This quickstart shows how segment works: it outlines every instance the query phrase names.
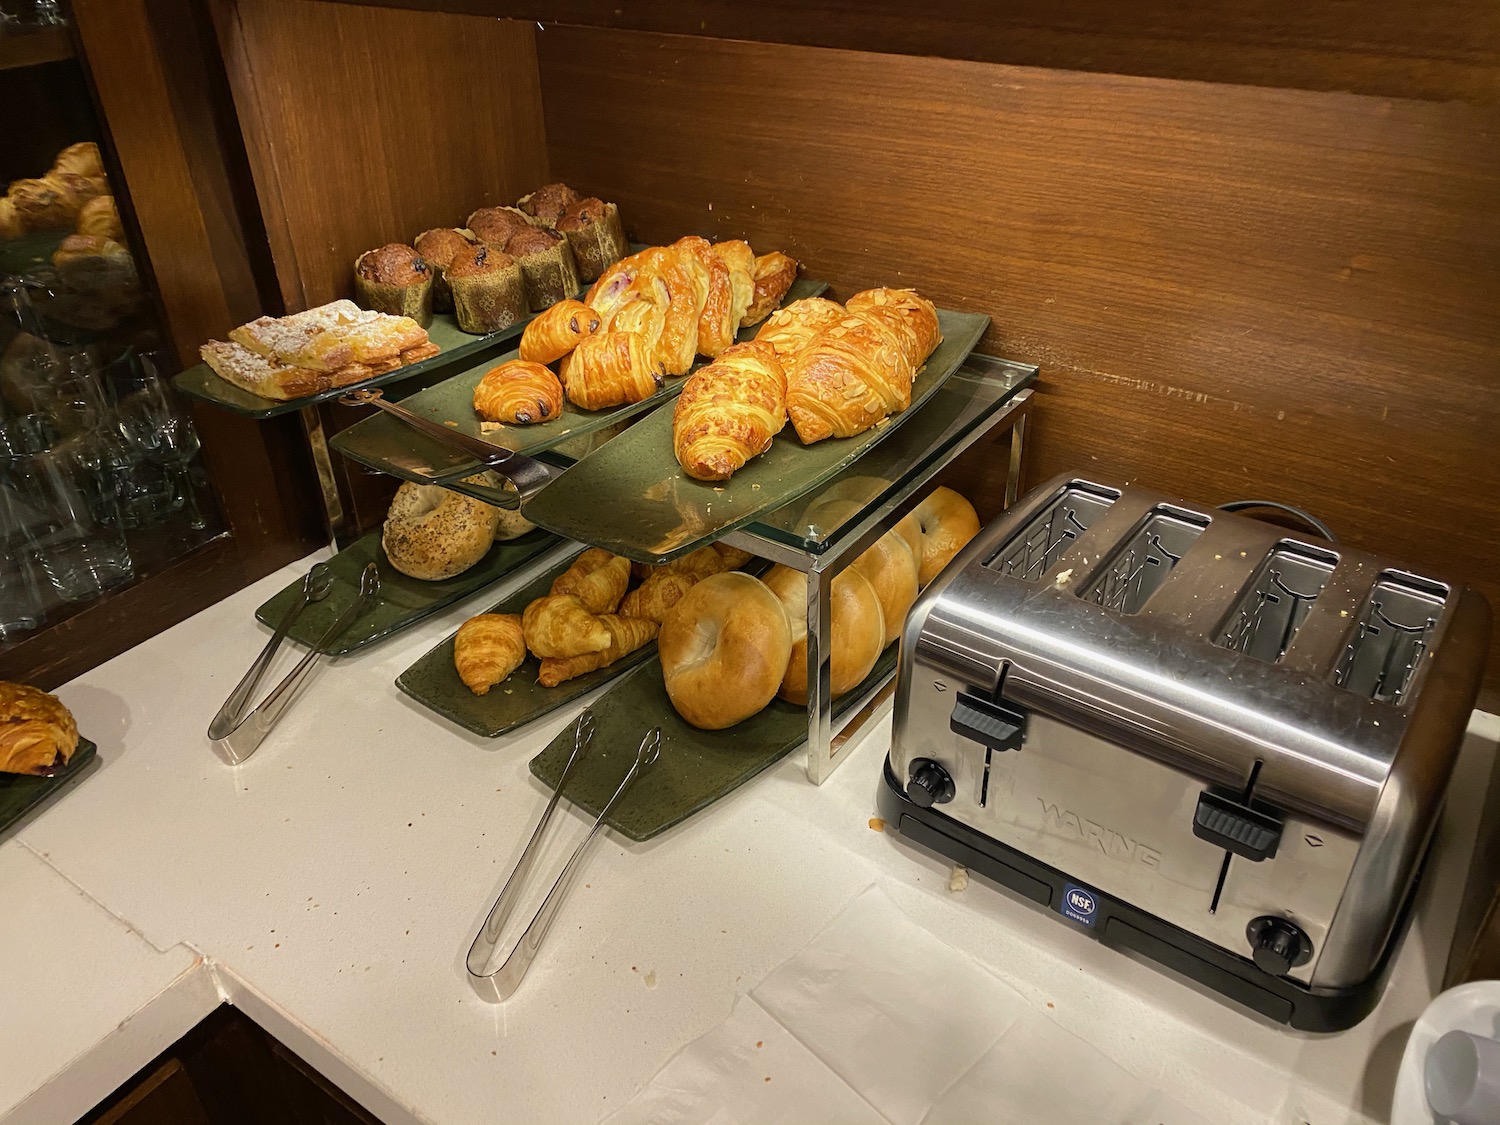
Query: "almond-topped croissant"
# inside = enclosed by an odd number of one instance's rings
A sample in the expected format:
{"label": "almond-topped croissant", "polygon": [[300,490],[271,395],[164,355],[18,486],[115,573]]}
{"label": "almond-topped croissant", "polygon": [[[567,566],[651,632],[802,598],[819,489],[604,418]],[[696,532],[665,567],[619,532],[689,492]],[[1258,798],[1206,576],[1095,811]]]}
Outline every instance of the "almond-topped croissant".
{"label": "almond-topped croissant", "polygon": [[591,613],[580,599],[573,595],[549,595],[530,602],[523,614],[523,634],[527,649],[540,658],[572,656],[605,650],[610,642],[610,634],[598,616]]}
{"label": "almond-topped croissant", "polygon": [[639,402],[653,394],[662,383],[662,374],[648,357],[641,334],[625,331],[607,331],[588,336],[563,361],[563,384],[568,400],[583,409],[598,410],[627,403]]}
{"label": "almond-topped croissant", "polygon": [[766,451],[786,423],[786,378],[772,345],[754,341],[731,346],[712,362],[689,377],[675,405],[673,420],[673,446],[678,462],[689,476],[699,480],[725,480],[752,458]]}
{"label": "almond-topped croissant", "polygon": [[915,373],[941,341],[941,333],[935,307],[912,289],[877,288],[854,294],[846,303],[847,310],[879,320],[894,331],[901,341],[903,350]]}
{"label": "almond-topped croissant", "polygon": [[832,437],[849,437],[865,431],[889,415],[906,409],[910,402],[913,371],[898,336],[881,321],[850,312],[837,323],[821,332],[801,351],[787,375],[787,411],[799,437],[806,444]]}
{"label": "almond-topped croissant", "polygon": [[599,548],[590,548],[579,555],[568,569],[554,580],[550,589],[551,595],[575,595],[593,614],[609,614],[616,610],[628,587],[630,576],[630,561]]}
{"label": "almond-topped croissant", "polygon": [[512,360],[492,368],[475,387],[473,398],[474,410],[486,421],[528,424],[546,421],[557,417],[563,411],[563,387],[555,374],[548,368],[538,363],[521,360]]}
{"label": "almond-topped croissant", "polygon": [[796,301],[772,313],[756,334],[755,340],[772,344],[789,375],[793,363],[802,349],[821,331],[843,319],[846,314],[845,307],[831,300],[814,297]]}
{"label": "almond-topped croissant", "polygon": [[569,299],[553,305],[535,317],[524,330],[519,347],[519,359],[539,364],[550,364],[570,353],[583,339],[599,330],[602,322],[597,312],[580,301]]}
{"label": "almond-topped croissant", "polygon": [[779,252],[772,252],[754,258],[753,281],[753,299],[743,319],[743,325],[756,324],[767,317],[778,306],[795,280],[799,266],[798,262],[787,255]]}
{"label": "almond-topped croissant", "polygon": [[617,616],[610,614],[599,618],[611,636],[610,645],[602,651],[570,657],[543,658],[537,682],[543,687],[550,688],[589,672],[609,665],[644,646],[655,638],[659,627],[655,621]]}
{"label": "almond-topped croissant", "polygon": [[454,665],[460,678],[473,694],[481,696],[508,677],[525,660],[526,652],[521,615],[513,614],[481,614],[465,622],[456,633],[454,644]]}
{"label": "almond-topped croissant", "polygon": [[0,772],[40,775],[45,776],[66,765],[77,748],[79,737],[75,721],[68,709],[55,697],[32,686],[10,682],[0,682]]}

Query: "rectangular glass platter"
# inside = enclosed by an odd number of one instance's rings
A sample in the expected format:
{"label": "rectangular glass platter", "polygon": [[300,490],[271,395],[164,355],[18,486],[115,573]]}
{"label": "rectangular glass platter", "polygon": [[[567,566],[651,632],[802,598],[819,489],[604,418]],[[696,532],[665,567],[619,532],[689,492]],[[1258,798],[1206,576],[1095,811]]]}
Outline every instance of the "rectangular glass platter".
{"label": "rectangular glass platter", "polygon": [[[381,546],[379,530],[361,538],[328,560],[333,579],[332,591],[324,598],[305,607],[288,633],[288,638],[312,649],[333,622],[357,598],[361,575],[367,563],[376,562],[381,582],[379,597],[325,651],[332,656],[344,655],[376,641],[387,638],[509,574],[558,542],[555,535],[536,529],[519,538],[494,544],[487,555],[471,568],[450,579],[426,582],[400,573],[389,563]],[[300,595],[303,580],[298,578],[258,608],[255,617],[273,630]]]}
{"label": "rectangular glass platter", "polygon": [[921,413],[925,403],[964,362],[990,323],[987,315],[938,310],[943,339],[915,379],[909,409],[854,437],[802,446],[790,424],[774,439],[771,447],[724,482],[701,482],[685,475],[673,455],[671,409],[660,408],[599,449],[574,464],[526,504],[525,515],[540,526],[642,562],[657,564],[673,560],[794,500],[832,478]]}
{"label": "rectangular glass platter", "polygon": [[[592,816],[597,816],[626,773],[647,730],[660,725],[662,737],[659,759],[622,798],[605,823],[633,841],[647,841],[716,802],[807,741],[808,723],[806,709],[776,699],[756,715],[722,731],[700,731],[679,718],[666,693],[659,660],[654,656],[612,686],[590,707],[597,727],[590,747],[580,756],[563,796]],[[555,790],[574,743],[571,724],[530,762],[531,773]],[[899,646],[892,643],[884,652],[862,685],[833,702],[832,714],[835,725],[895,669]]]}
{"label": "rectangular glass platter", "polygon": [[4,834],[33,809],[75,783],[88,772],[91,765],[96,764],[96,747],[90,740],[80,737],[78,745],[64,769],[53,777],[43,777],[0,772],[0,835]]}
{"label": "rectangular glass platter", "polygon": [[[469,436],[503,448],[530,455],[556,450],[559,446],[654,409],[680,392],[685,378],[670,378],[649,399],[599,411],[584,411],[568,402],[557,419],[526,425],[491,425],[486,431],[473,407],[473,390],[494,365],[518,357],[514,350],[466,367],[437,384],[404,398],[401,405],[417,414]],[[372,469],[421,483],[446,483],[478,472],[479,464],[465,453],[421,434],[394,417],[376,412],[334,435],[330,443],[338,453]],[[799,277],[788,292],[782,304],[822,294],[829,286],[823,281]],[[761,324],[741,329],[739,340],[753,339]]]}
{"label": "rectangular glass platter", "polygon": [[[454,665],[454,634],[444,639],[397,678],[397,687],[413,699],[462,728],[484,737],[497,737],[542,716],[621,675],[656,653],[654,641],[612,664],[548,689],[536,683],[541,661],[530,655],[508,678],[481,696],[473,693],[459,678]],[[530,602],[547,594],[554,579],[571,565],[571,556],[483,612],[520,614]]]}

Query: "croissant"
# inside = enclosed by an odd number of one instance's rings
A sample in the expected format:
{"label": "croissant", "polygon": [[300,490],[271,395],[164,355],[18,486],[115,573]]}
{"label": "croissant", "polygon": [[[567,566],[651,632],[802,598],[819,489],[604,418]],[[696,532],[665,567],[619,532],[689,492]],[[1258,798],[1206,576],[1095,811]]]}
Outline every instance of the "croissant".
{"label": "croissant", "polygon": [[667,572],[663,569],[657,569],[639,587],[626,595],[619,608],[619,613],[624,617],[648,620],[660,624],[667,614],[700,579],[697,575]]}
{"label": "croissant", "polygon": [[607,627],[574,595],[551,595],[535,600],[526,607],[523,616],[523,634],[526,646],[535,655],[542,658],[581,655],[585,653],[601,651],[608,647],[610,636]]}
{"label": "croissant", "polygon": [[597,548],[591,548],[581,553],[567,570],[554,581],[550,590],[551,595],[574,595],[594,614],[614,613],[624,596],[630,580],[630,563],[628,559]]}
{"label": "croissant", "polygon": [[468,620],[459,628],[454,641],[454,664],[460,679],[476,695],[485,695],[491,687],[503,681],[525,660],[526,652],[521,615],[497,614],[482,614]]}
{"label": "croissant", "polygon": [[582,339],[599,330],[602,322],[597,312],[580,301],[569,299],[553,305],[535,317],[527,326],[522,335],[519,348],[519,359],[540,364],[552,363],[571,352]]}
{"label": "croissant", "polygon": [[79,738],[75,720],[67,708],[56,697],[28,685],[0,681],[0,772],[46,775],[65,765],[77,749]]}
{"label": "croissant", "polygon": [[659,629],[658,622],[619,616],[610,614],[599,618],[610,634],[610,643],[604,650],[570,657],[547,658],[542,660],[537,683],[546,688],[555,687],[568,680],[613,663],[642,647],[654,639]]}
{"label": "croissant", "polygon": [[798,269],[798,261],[778,251],[755,257],[752,274],[753,286],[753,299],[744,317],[743,324],[755,324],[766,318],[779,304],[795,280]]}
{"label": "croissant", "polygon": [[748,311],[754,299],[754,281],[753,274],[755,263],[754,253],[749,244],[741,240],[731,240],[713,244],[713,250],[725,263],[729,270],[732,293],[732,316],[736,332],[745,321]]}
{"label": "croissant", "polygon": [[831,436],[851,437],[868,429],[889,415],[909,406],[913,371],[896,334],[880,321],[858,314],[851,314],[818,335],[802,350],[788,374],[787,411],[800,439],[807,445]]}
{"label": "croissant", "polygon": [[726,569],[738,569],[750,561],[754,556],[749,552],[720,541],[712,544],[713,549],[718,553],[726,565]]}
{"label": "croissant", "polygon": [[761,341],[732,345],[715,360],[689,377],[673,410],[673,446],[677,460],[688,475],[699,480],[726,480],[750,459],[766,451],[786,423],[786,379],[773,347]]}
{"label": "croissant", "polygon": [[793,360],[820,331],[844,319],[846,309],[836,302],[822,298],[804,298],[774,312],[758,331],[755,340],[772,344],[789,375]]}
{"label": "croissant", "polygon": [[483,418],[491,422],[536,423],[557,417],[563,410],[563,388],[555,374],[541,364],[522,360],[512,360],[492,368],[475,387],[473,398],[474,410]]}
{"label": "croissant", "polygon": [[683,252],[700,293],[698,302],[701,308],[697,325],[697,353],[704,356],[716,357],[734,343],[737,326],[734,316],[733,295],[729,267],[708,241],[698,236],[687,236],[673,245]]}
{"label": "croissant", "polygon": [[697,549],[659,568],[664,572],[692,576],[698,579],[706,578],[733,568],[727,556],[717,550],[712,545]]}
{"label": "croissant", "polygon": [[587,336],[563,362],[563,384],[568,400],[583,409],[597,410],[628,403],[638,402],[650,396],[663,383],[660,369],[652,365],[646,353],[642,337],[637,333],[622,331],[608,331]]}
{"label": "croissant", "polygon": [[912,289],[876,288],[852,295],[846,304],[847,310],[879,320],[896,333],[915,374],[942,339],[935,307]]}

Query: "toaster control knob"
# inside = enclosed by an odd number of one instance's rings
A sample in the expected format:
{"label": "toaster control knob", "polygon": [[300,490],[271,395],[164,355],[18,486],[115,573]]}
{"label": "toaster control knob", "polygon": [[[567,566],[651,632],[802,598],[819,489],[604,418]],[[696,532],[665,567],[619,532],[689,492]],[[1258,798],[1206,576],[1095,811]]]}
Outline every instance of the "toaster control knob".
{"label": "toaster control knob", "polygon": [[952,777],[939,762],[927,758],[917,758],[911,762],[909,778],[906,788],[906,794],[914,803],[924,808],[951,801],[955,795],[956,790]]}
{"label": "toaster control knob", "polygon": [[1263,916],[1253,920],[1247,927],[1247,937],[1251,945],[1253,962],[1263,971],[1274,976],[1284,976],[1294,968],[1306,963],[1312,956],[1312,942],[1300,928],[1287,919],[1274,916]]}

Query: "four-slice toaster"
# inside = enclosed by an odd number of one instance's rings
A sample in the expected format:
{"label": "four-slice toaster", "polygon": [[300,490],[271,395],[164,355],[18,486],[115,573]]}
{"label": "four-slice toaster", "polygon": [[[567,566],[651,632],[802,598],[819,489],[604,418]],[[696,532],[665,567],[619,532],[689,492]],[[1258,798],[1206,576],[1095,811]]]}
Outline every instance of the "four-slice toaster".
{"label": "four-slice toaster", "polygon": [[883,813],[904,835],[1052,909],[1111,944],[1134,949],[1273,1019],[1312,1031],[1346,1029],[1369,1013],[1384,982],[1483,671],[1490,612],[1481,596],[1455,583],[1410,572],[1372,553],[1137,488],[1061,477],[1035,490],[971,542],[913,608],[904,633],[891,749],[880,794]]}

